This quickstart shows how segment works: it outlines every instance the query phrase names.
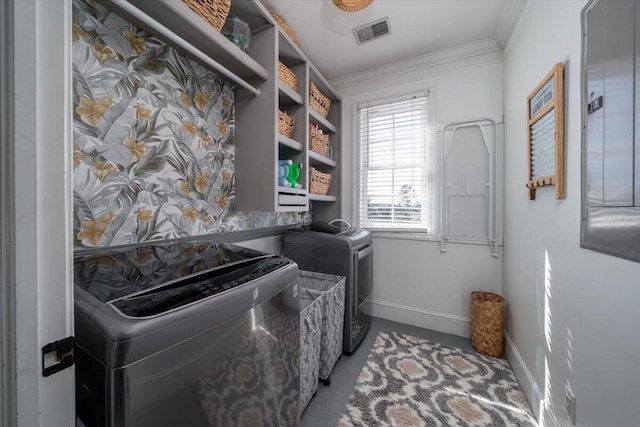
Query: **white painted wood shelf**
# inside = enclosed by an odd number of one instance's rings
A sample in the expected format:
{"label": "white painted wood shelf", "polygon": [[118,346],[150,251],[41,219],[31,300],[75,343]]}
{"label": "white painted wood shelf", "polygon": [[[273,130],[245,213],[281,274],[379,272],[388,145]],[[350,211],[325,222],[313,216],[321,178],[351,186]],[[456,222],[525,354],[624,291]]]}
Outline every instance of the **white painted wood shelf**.
{"label": "white painted wood shelf", "polygon": [[336,162],[311,150],[310,149],[308,153],[309,157],[309,161],[311,165],[312,166],[316,166],[321,165],[328,166],[334,168],[337,166]]}
{"label": "white painted wood shelf", "polygon": [[308,197],[310,201],[329,202],[334,202],[338,199],[337,198],[336,196],[328,195],[321,195],[317,194],[309,193]]}
{"label": "white painted wood shelf", "polygon": [[287,147],[293,150],[301,152],[305,149],[304,148],[303,144],[299,142],[280,134],[278,134],[278,143],[283,146]]}
{"label": "white painted wood shelf", "polygon": [[[127,0],[133,5],[185,40],[236,75],[249,82],[266,81],[269,77],[269,72],[253,58],[241,50],[196,13],[181,1],[171,0]],[[269,21],[255,4],[249,1],[235,2],[230,14],[237,16],[249,23],[252,28],[267,25]],[[138,20],[119,7],[117,3],[109,0],[98,0],[102,4],[147,30]],[[190,57],[191,55],[160,33],[148,31],[153,35]]]}
{"label": "white painted wood shelf", "polygon": [[288,86],[285,83],[278,79],[278,87],[280,98],[279,96],[280,105],[295,104],[301,107],[304,103],[303,97],[299,94],[295,92]]}
{"label": "white painted wood shelf", "polygon": [[328,131],[332,133],[336,133],[337,131],[336,127],[325,118],[320,115],[321,114],[316,111],[310,107],[309,110],[309,115],[312,120],[313,121],[317,121],[321,128]]}

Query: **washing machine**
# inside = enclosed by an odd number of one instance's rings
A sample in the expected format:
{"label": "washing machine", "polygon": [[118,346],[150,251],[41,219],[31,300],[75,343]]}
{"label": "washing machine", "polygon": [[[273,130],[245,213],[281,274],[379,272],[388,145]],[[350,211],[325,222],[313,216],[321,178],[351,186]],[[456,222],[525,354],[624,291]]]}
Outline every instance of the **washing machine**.
{"label": "washing machine", "polygon": [[77,414],[86,427],[205,426],[294,426],[299,424],[298,406],[299,390],[299,298],[297,287],[299,272],[295,263],[287,259],[234,245],[207,241],[182,242],[138,245],[100,251],[76,252],[74,261],[75,295]]}

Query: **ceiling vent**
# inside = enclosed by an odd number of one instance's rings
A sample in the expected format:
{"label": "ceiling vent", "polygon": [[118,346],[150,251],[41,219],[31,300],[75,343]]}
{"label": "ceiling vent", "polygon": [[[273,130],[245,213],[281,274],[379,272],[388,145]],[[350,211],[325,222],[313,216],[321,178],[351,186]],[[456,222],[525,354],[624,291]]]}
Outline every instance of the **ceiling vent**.
{"label": "ceiling vent", "polygon": [[358,44],[360,44],[385,36],[391,33],[390,28],[388,17],[382,19],[365,25],[354,29],[353,30],[354,35]]}

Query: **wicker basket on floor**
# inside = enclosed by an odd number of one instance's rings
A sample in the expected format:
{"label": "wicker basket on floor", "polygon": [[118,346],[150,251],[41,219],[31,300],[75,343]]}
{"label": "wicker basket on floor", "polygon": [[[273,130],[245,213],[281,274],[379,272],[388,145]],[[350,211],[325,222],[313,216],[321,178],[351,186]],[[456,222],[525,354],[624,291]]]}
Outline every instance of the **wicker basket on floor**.
{"label": "wicker basket on floor", "polygon": [[326,118],[328,114],[331,103],[330,99],[323,95],[314,83],[310,81],[309,94],[309,103],[312,108],[319,113],[322,117]]}
{"label": "wicker basket on floor", "polygon": [[293,41],[300,48],[300,42],[298,38],[291,28],[287,23],[284,18],[277,13],[273,11],[269,11],[269,12],[277,23],[283,30]]}
{"label": "wicker basket on floor", "polygon": [[320,133],[320,132],[314,125],[309,125],[309,149],[321,155],[326,157],[328,152],[329,142],[329,135]]}
{"label": "wicker basket on floor", "polygon": [[295,118],[292,116],[290,116],[278,109],[278,131],[280,134],[289,138],[293,135],[293,133],[295,122]]}
{"label": "wicker basket on floor", "polygon": [[282,62],[278,61],[278,75],[280,80],[282,81],[295,92],[297,93],[297,76],[289,68],[285,66]]}
{"label": "wicker basket on floor", "polygon": [[229,12],[231,4],[231,0],[182,0],[186,5],[208,22],[219,32],[220,32],[225,22]]}
{"label": "wicker basket on floor", "polygon": [[503,317],[504,299],[502,296],[488,292],[471,292],[472,301],[471,310],[471,330],[472,346],[479,352],[483,354],[495,357],[499,357],[503,354],[504,346],[504,322]]}
{"label": "wicker basket on floor", "polygon": [[310,178],[309,192],[313,194],[326,195],[328,192],[331,180],[331,174],[327,173],[323,173],[311,167],[309,172]]}

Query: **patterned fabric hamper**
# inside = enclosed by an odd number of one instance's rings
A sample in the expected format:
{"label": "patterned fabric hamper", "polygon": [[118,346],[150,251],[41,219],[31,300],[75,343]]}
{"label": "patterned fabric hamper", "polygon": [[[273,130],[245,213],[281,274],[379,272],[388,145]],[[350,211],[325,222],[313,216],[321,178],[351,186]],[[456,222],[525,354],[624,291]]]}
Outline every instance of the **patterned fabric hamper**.
{"label": "patterned fabric hamper", "polygon": [[331,372],[342,353],[344,319],[346,278],[342,276],[307,271],[301,270],[299,284],[302,296],[309,295],[322,296],[322,316],[319,377],[324,385],[329,385],[330,381],[329,377]]}
{"label": "patterned fabric hamper", "polygon": [[322,298],[301,293],[300,300],[300,388],[299,414],[301,415],[318,388],[318,382],[320,359],[321,331],[322,317]]}

